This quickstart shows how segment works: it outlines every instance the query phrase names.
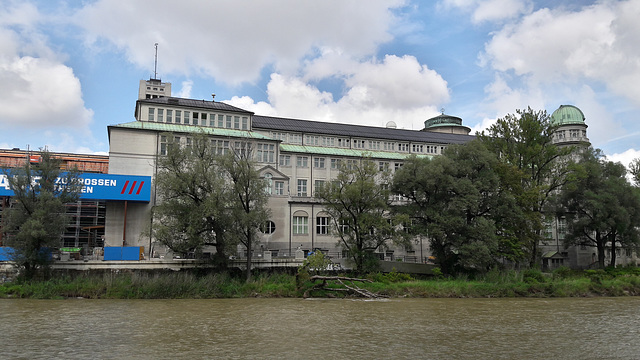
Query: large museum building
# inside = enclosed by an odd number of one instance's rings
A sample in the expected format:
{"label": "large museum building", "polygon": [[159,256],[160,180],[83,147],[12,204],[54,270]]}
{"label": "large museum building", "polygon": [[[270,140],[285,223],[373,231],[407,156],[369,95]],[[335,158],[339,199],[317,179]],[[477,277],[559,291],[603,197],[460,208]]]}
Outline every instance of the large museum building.
{"label": "large museum building", "polygon": [[[330,230],[330,221],[322,206],[314,197],[315,188],[336,177],[342,162],[354,162],[366,157],[376,162],[381,169],[397,170],[408,156],[439,156],[450,144],[463,144],[473,139],[461,118],[443,114],[426,120],[422,130],[398,129],[392,121],[385,127],[365,126],[256,115],[251,112],[214,100],[200,100],[171,97],[171,83],[156,79],[140,80],[139,95],[135,106],[134,121],[108,126],[109,146],[108,175],[120,177],[122,183],[111,190],[120,194],[96,203],[104,223],[91,224],[99,233],[104,246],[144,246],[146,258],[163,255],[166,250],[150,236],[154,221],[151,210],[158,199],[154,180],[157,173],[156,159],[166,153],[168,144],[175,140],[187,146],[196,134],[207,134],[220,152],[250,145],[261,176],[267,180],[271,218],[262,228],[254,253],[280,257],[292,256],[297,249],[308,251],[319,249],[337,258],[342,255],[337,239]],[[560,246],[565,225],[560,219],[549,225],[549,240],[543,247],[548,267],[564,265],[578,267],[591,262],[593,249],[565,249]],[[552,121],[560,126],[553,141],[560,146],[574,144],[589,144],[584,115],[576,106],[564,105],[552,113]],[[430,254],[427,239],[416,239],[412,249],[390,249],[380,253],[381,259],[424,262]],[[238,248],[236,256],[244,256],[244,249]],[[133,181],[148,182],[141,192],[142,185]],[[75,241],[75,245],[83,246],[82,241]]]}

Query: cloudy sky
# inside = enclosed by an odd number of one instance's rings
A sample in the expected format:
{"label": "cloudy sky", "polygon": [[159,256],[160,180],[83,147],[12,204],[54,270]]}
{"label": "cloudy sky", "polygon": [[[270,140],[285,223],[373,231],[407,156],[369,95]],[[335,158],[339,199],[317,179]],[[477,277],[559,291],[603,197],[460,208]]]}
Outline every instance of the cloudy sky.
{"label": "cloudy sky", "polygon": [[444,112],[459,117],[476,132],[487,127],[496,119],[528,106],[552,112],[563,104],[574,104],[585,113],[590,141],[611,158],[626,164],[640,153],[640,0],[614,1],[562,0],[320,0],[242,0],[234,1],[106,0],[59,1],[0,0],[0,148],[37,148],[45,146],[55,152],[108,153],[107,125],[132,121],[139,81],[154,76],[154,43],[158,43],[157,77],[172,84],[173,96],[210,100],[213,92],[217,99],[259,114],[336,122],[382,126],[392,120],[405,129],[422,129],[424,120]]}

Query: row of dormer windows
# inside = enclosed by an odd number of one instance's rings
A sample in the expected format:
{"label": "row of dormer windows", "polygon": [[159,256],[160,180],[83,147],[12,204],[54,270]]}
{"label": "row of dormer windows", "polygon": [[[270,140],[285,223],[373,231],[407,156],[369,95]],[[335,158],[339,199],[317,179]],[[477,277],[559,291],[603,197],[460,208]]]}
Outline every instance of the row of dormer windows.
{"label": "row of dormer windows", "polygon": [[298,133],[292,133],[272,131],[270,134],[273,139],[280,140],[286,144],[291,144],[311,146],[333,147],[358,149],[376,151],[384,151],[426,154],[442,154],[446,146],[437,145],[415,144],[378,140],[370,140],[318,135],[302,135]]}
{"label": "row of dormer windows", "polygon": [[244,116],[203,112],[161,108],[148,107],[147,120],[151,122],[192,125],[241,130],[249,130],[249,116]]}

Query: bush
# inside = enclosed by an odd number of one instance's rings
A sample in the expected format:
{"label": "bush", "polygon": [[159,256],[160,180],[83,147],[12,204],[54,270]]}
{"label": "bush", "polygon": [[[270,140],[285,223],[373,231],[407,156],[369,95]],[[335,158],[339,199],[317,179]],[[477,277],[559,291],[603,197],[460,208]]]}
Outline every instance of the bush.
{"label": "bush", "polygon": [[552,272],[552,276],[554,280],[557,279],[566,279],[570,277],[574,274],[574,271],[569,268],[565,266],[563,266],[556,269]]}
{"label": "bush", "polygon": [[538,269],[528,269],[523,272],[523,281],[530,284],[545,283],[546,279],[543,273]]}
{"label": "bush", "polygon": [[376,273],[367,277],[374,282],[379,282],[388,284],[391,283],[405,282],[414,280],[410,274],[403,273],[399,273],[394,267],[390,273]]}

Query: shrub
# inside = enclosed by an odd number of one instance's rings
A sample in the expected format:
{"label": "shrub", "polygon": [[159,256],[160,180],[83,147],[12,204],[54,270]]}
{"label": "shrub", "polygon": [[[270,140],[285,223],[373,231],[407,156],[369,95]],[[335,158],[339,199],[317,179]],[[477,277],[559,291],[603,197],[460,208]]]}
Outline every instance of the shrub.
{"label": "shrub", "polygon": [[565,266],[561,266],[553,271],[552,274],[553,279],[566,279],[570,277],[571,277],[574,272],[569,268]]}
{"label": "shrub", "polygon": [[538,269],[528,269],[523,272],[523,281],[530,284],[545,283],[546,279],[543,273]]}

